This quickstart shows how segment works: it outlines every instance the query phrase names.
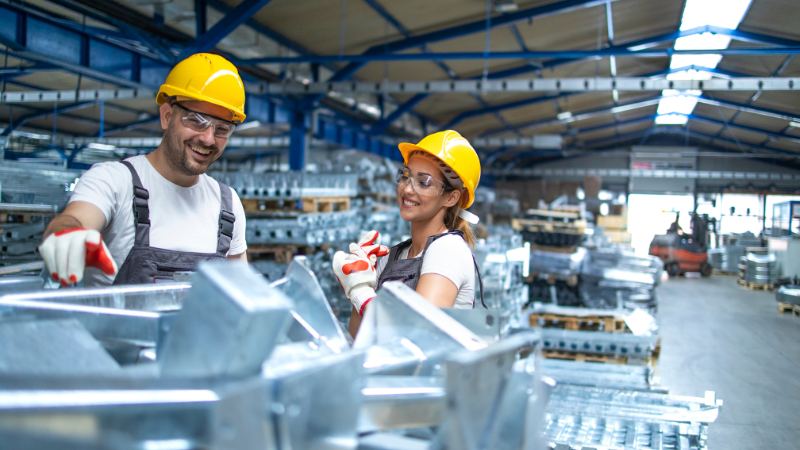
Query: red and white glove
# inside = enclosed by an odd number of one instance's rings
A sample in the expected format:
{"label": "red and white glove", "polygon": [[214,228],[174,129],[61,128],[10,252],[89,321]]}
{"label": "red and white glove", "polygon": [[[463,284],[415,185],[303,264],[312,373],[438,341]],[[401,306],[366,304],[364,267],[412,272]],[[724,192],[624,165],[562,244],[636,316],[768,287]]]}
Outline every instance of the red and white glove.
{"label": "red and white glove", "polygon": [[99,231],[80,228],[73,228],[54,233],[47,237],[39,247],[39,251],[54,280],[61,282],[62,286],[66,286],[80,282],[83,278],[85,267],[96,267],[108,275],[115,275],[118,270],[116,263],[110,256],[110,252],[103,241]]}
{"label": "red and white glove", "polygon": [[375,229],[364,234],[359,240],[357,245],[362,248],[370,261],[371,266],[374,270],[378,258],[389,254],[390,250],[387,246],[380,245],[380,235]]}
{"label": "red and white glove", "polygon": [[351,243],[349,248],[351,252],[350,254],[340,251],[336,252],[333,258],[333,270],[343,289],[346,296],[351,302],[359,313],[363,314],[364,309],[368,302],[376,296],[375,289],[377,279],[375,271],[369,256],[366,253],[362,247],[355,243]]}

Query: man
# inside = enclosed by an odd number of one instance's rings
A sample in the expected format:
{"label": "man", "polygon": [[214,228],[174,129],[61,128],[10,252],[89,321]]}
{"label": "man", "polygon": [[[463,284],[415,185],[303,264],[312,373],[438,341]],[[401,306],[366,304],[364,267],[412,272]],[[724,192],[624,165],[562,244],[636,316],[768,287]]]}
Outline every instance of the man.
{"label": "man", "polygon": [[223,57],[211,54],[195,54],[175,66],[159,90],[157,99],[164,136],[158,148],[148,155],[129,158],[125,161],[96,164],[80,178],[65,210],[48,225],[39,250],[53,278],[65,286],[84,281],[86,286],[150,283],[174,279],[175,272],[193,271],[200,262],[212,260],[246,260],[245,219],[243,208],[237,194],[230,188],[205,174],[210,164],[220,157],[236,125],[244,120],[244,88],[237,69]]}

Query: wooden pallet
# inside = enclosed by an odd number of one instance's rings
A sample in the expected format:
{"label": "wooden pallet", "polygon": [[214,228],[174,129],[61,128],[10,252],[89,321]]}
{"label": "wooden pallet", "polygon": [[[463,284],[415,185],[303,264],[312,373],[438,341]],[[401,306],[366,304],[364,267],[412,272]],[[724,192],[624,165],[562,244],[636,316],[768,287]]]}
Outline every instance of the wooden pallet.
{"label": "wooden pallet", "polygon": [[541,251],[554,253],[571,254],[577,251],[578,246],[566,246],[562,247],[554,246],[539,245],[531,242],[530,247],[531,251]]}
{"label": "wooden pallet", "polygon": [[297,246],[291,245],[250,245],[247,250],[247,255],[248,261],[252,261],[255,259],[270,259],[280,264],[286,264],[291,263],[294,255],[298,254],[298,250]]}
{"label": "wooden pallet", "polygon": [[755,291],[763,291],[767,292],[772,291],[776,288],[774,284],[769,284],[751,283],[740,279],[736,281],[739,285]]}
{"label": "wooden pallet", "polygon": [[624,356],[603,355],[577,352],[569,352],[557,350],[544,349],[542,353],[543,357],[549,359],[553,359],[568,360],[580,362],[591,362],[617,364],[628,364],[628,357]]}
{"label": "wooden pallet", "polygon": [[[254,214],[277,212],[298,211],[298,200],[255,199],[249,198],[241,199],[245,213]],[[310,197],[300,200],[300,208],[302,212],[309,213],[344,211],[350,210],[350,197]]]}
{"label": "wooden pallet", "polygon": [[297,209],[297,200],[268,200],[248,198],[242,198],[241,200],[245,213],[252,214],[275,212],[278,211],[283,212],[295,210]]}
{"label": "wooden pallet", "polygon": [[611,333],[629,333],[630,329],[626,325],[624,319],[613,316],[589,316],[583,317],[562,315],[547,313],[534,313],[529,314],[529,323],[531,327],[540,328],[559,328],[567,330],[592,331],[601,331]]}
{"label": "wooden pallet", "polygon": [[739,275],[738,272],[728,272],[715,269],[714,269],[712,273],[715,275],[722,276],[735,276]]}
{"label": "wooden pallet", "polygon": [[797,305],[789,304],[791,303],[786,303],[778,302],[778,312],[782,314],[786,312],[794,312],[795,308],[796,308],[800,309]]}
{"label": "wooden pallet", "polygon": [[570,234],[583,234],[586,227],[586,221],[582,220],[578,220],[570,222],[542,220],[524,219],[512,219],[511,224],[514,229],[520,230],[548,232],[554,232]]}
{"label": "wooden pallet", "polygon": [[350,210],[350,197],[311,197],[302,199],[302,212],[323,212],[346,211]]}

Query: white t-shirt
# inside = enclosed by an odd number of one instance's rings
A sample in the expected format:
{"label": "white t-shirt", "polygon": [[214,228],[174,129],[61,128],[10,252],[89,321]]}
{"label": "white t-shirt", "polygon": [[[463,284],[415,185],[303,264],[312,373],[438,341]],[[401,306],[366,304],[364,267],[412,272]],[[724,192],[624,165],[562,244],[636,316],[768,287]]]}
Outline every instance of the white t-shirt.
{"label": "white t-shirt", "polygon": [[[427,274],[438,274],[447,278],[459,289],[456,298],[453,308],[460,309],[472,309],[475,296],[475,269],[472,252],[468,245],[463,238],[457,235],[448,235],[435,240],[428,249],[423,260],[420,276]],[[376,272],[378,279],[388,262],[389,255],[379,259],[376,266]],[[407,259],[410,246],[400,252],[398,259]]]}
{"label": "white t-shirt", "polygon": [[[220,211],[220,191],[218,183],[208,175],[201,175],[197,184],[187,188],[176,185],[159,174],[144,155],[126,159],[134,166],[144,188],[149,191],[150,247],[187,252],[216,253],[219,215]],[[69,202],[82,201],[96,205],[106,216],[106,224],[101,233],[112,257],[120,268],[134,244],[135,233],[132,202],[133,193],[131,173],[126,166],[118,162],[96,163],[92,168],[82,175],[73,192]],[[233,236],[228,254],[233,255],[244,253],[247,248],[245,240],[246,221],[242,205],[235,191],[232,188],[232,207],[235,218]],[[84,286],[101,286],[113,284],[114,277],[106,275],[98,269],[86,268],[84,275]]]}

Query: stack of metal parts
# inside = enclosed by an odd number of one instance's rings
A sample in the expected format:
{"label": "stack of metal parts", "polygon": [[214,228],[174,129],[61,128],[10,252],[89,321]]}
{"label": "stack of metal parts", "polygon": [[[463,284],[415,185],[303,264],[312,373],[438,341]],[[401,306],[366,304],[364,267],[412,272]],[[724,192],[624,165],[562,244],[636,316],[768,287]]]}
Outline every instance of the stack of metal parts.
{"label": "stack of metal parts", "polygon": [[[527,274],[529,261],[528,257],[529,249],[523,246],[521,236],[517,234],[508,235],[494,235],[477,243],[474,250],[475,260],[479,267],[483,282],[485,302],[490,311],[496,313],[501,329],[522,328],[525,320],[522,314],[522,309],[529,299],[528,286],[524,283],[524,279]],[[483,309],[476,291],[476,309]]]}
{"label": "stack of metal parts", "polygon": [[36,249],[40,243],[43,232],[50,218],[65,207],[81,172],[48,165],[22,163],[6,161],[0,167],[0,188],[2,199],[0,206],[0,217],[3,221],[0,225],[0,265],[17,264],[35,261],[39,259]]}
{"label": "stack of metal parts", "polygon": [[578,282],[583,261],[586,255],[586,248],[579,247],[574,253],[559,253],[536,250],[532,250],[530,256],[531,273],[535,275],[529,284],[529,302],[552,302],[556,304],[568,306],[579,306],[581,302],[578,286]]}
{"label": "stack of metal parts", "polygon": [[663,270],[663,262],[658,258],[651,256],[639,256],[627,251],[612,248],[610,249],[594,249],[589,251],[581,269],[580,288],[582,302],[585,306],[593,308],[617,308],[621,301],[625,307],[640,307],[654,312],[657,308],[658,301],[655,289],[659,284]]}
{"label": "stack of metal parts", "polygon": [[744,282],[762,285],[771,285],[776,283],[779,277],[778,264],[775,254],[760,255],[753,253],[748,253],[747,256],[740,257],[739,272],[739,279]]}
{"label": "stack of metal parts", "polygon": [[708,427],[718,416],[723,401],[716,399],[714,392],[707,391],[704,398],[666,395],[655,393],[613,389],[570,386],[557,386],[552,393],[546,416],[546,433],[553,448],[569,450],[588,449],[676,449],[699,450],[707,449]]}
{"label": "stack of metal parts", "polygon": [[278,216],[270,218],[252,218],[247,221],[246,238],[247,244],[302,244],[312,246],[335,242],[353,241],[358,239],[361,228],[360,214],[356,209],[349,211]]}
{"label": "stack of metal parts", "polygon": [[542,333],[544,348],[553,350],[635,358],[641,359],[643,363],[653,356],[658,346],[658,338],[657,334],[636,335],[628,333],[612,333],[592,331],[579,331],[545,328]]}
{"label": "stack of metal parts", "polygon": [[793,305],[800,305],[800,286],[796,285],[784,285],[780,286],[776,292],[776,300],[780,303],[788,304]]}
{"label": "stack of metal parts", "polygon": [[0,189],[2,193],[2,203],[49,206],[49,211],[61,211],[65,206],[82,172],[75,170],[70,170],[50,165],[22,163],[10,161],[4,161],[0,166]]}
{"label": "stack of metal parts", "polygon": [[29,260],[34,261],[38,259],[37,248],[41,242],[42,236],[46,227],[43,218],[39,217],[36,222],[22,223],[6,223],[0,224],[0,254],[5,262],[18,263]]}
{"label": "stack of metal parts", "polygon": [[265,200],[297,200],[309,197],[353,197],[357,194],[358,184],[358,177],[354,174],[307,174],[299,172],[281,172],[261,173],[239,172],[212,172],[208,174],[216,179],[229,185],[236,191],[240,198],[249,198]]}
{"label": "stack of metal parts", "polygon": [[729,273],[739,273],[739,262],[742,257],[746,255],[747,248],[762,246],[762,240],[749,232],[741,234],[723,235],[723,246],[719,248],[708,250],[709,262],[716,270]]}
{"label": "stack of metal parts", "polygon": [[373,211],[367,206],[361,213],[361,221],[360,225],[362,230],[375,230],[379,232],[381,237],[381,244],[389,246],[393,246],[409,238],[410,236],[410,223],[401,218],[398,206],[387,210]]}
{"label": "stack of metal parts", "polygon": [[667,393],[668,389],[658,386],[655,370],[651,367],[640,365],[633,365],[611,364],[552,359],[546,359],[541,363],[542,372],[547,376],[552,378],[560,385],[569,385],[645,391]]}
{"label": "stack of metal parts", "polygon": [[477,448],[542,449],[544,411],[550,388],[539,376],[539,333],[528,331],[509,336],[497,334],[491,344],[400,283],[388,284],[370,304],[355,343],[351,349],[311,271],[297,260],[284,278],[271,284],[239,264],[203,264],[190,285],[112,287],[105,290],[78,290],[0,297],[0,442],[13,449],[56,448],[234,448],[238,449],[359,448],[407,449],[412,448]]}

